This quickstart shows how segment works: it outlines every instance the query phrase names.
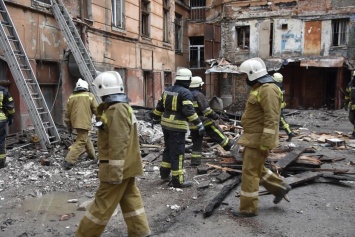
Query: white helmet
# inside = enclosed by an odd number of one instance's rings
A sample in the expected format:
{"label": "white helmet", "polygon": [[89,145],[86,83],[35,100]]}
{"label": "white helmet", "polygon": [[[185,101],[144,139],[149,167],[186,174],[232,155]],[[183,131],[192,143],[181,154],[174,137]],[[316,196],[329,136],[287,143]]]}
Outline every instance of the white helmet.
{"label": "white helmet", "polygon": [[267,74],[266,66],[263,60],[259,58],[252,58],[243,62],[239,67],[240,71],[246,73],[248,76],[249,81],[253,81]]}
{"label": "white helmet", "polygon": [[283,82],[283,75],[279,73],[274,73],[273,76],[273,78],[276,82],[281,83]]}
{"label": "white helmet", "polygon": [[90,90],[88,88],[88,83],[80,78],[79,78],[76,84],[76,86],[74,90],[75,91],[86,91]]}
{"label": "white helmet", "polygon": [[197,88],[201,87],[204,83],[201,77],[197,76],[193,76],[195,77],[192,77],[191,83],[189,87],[190,88]]}
{"label": "white helmet", "polygon": [[114,94],[120,94],[125,93],[124,90],[124,86],[123,81],[119,73],[115,71],[107,71],[99,74],[95,79],[93,83],[93,84],[97,89],[97,95],[100,96],[104,96]]}
{"label": "white helmet", "polygon": [[185,68],[182,68],[178,70],[176,74],[175,80],[178,80],[187,81],[191,80],[192,74],[192,73],[189,69]]}

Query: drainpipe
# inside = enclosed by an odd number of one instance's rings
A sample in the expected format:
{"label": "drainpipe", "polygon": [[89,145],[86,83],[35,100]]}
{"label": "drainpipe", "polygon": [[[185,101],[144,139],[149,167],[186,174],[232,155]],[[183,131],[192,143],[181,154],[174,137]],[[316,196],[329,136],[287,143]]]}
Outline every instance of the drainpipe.
{"label": "drainpipe", "polygon": [[[81,38],[83,42],[85,47],[87,46],[86,35],[86,30],[87,26],[84,24],[82,24],[81,31]],[[84,17],[84,0],[80,0],[80,18],[83,23],[85,22]]]}

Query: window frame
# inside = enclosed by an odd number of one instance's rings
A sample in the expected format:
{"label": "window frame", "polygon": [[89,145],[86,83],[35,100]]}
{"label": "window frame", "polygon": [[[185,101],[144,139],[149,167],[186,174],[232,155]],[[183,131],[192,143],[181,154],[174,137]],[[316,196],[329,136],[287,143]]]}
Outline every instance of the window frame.
{"label": "window frame", "polygon": [[112,15],[111,19],[111,23],[112,27],[118,28],[121,29],[125,29],[125,0],[111,0],[111,15]]}
{"label": "window frame", "polygon": [[[191,41],[198,41],[203,43],[204,42],[204,38],[203,36],[201,37],[190,37],[189,41],[189,56],[190,68],[204,68],[205,66],[204,59],[205,61],[205,50],[204,52],[205,45],[203,44],[192,44]],[[196,53],[197,57],[197,60],[192,60],[192,55],[193,57],[194,52],[198,52]]]}
{"label": "window frame", "polygon": [[141,0],[141,35],[145,37],[150,37],[150,1],[148,0]]}
{"label": "window frame", "polygon": [[[235,41],[236,48],[239,48],[240,51],[249,51],[250,49],[250,26],[248,25],[246,26],[237,26],[235,27],[236,37],[235,36],[236,42]],[[246,45],[246,40],[248,40],[247,44]],[[241,43],[239,42],[240,40],[241,42]],[[242,38],[241,40],[239,39]]]}
{"label": "window frame", "polygon": [[183,18],[181,14],[175,13],[175,18],[174,22],[175,28],[174,34],[175,38],[175,53],[182,53],[183,51]]}
{"label": "window frame", "polygon": [[170,43],[170,23],[169,25],[170,19],[170,0],[163,0],[163,42],[168,43]]}
{"label": "window frame", "polygon": [[[338,19],[336,20],[332,20],[331,25],[331,46],[333,47],[346,46],[348,42],[349,23],[349,19]],[[335,34],[337,39],[335,43]],[[338,29],[342,28],[341,29],[341,30]]]}

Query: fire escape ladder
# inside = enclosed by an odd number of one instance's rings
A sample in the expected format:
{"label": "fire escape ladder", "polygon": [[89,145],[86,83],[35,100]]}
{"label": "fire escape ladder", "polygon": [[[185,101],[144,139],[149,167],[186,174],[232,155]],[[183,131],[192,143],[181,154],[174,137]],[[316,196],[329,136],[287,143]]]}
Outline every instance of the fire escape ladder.
{"label": "fire escape ladder", "polygon": [[14,79],[18,89],[24,101],[30,117],[34,126],[35,131],[39,138],[41,147],[44,149],[50,148],[52,144],[60,142],[60,137],[40,88],[27,56],[8,11],[5,5],[4,0],[0,0],[0,43],[4,51],[6,60]]}
{"label": "fire escape ladder", "polygon": [[101,103],[101,98],[97,95],[95,86],[91,85],[97,75],[97,72],[86,48],[70,15],[65,6],[61,0],[55,1],[57,0],[52,0],[52,11],[54,16],[58,23],[60,28],[62,31],[67,42],[68,46],[72,52],[76,62],[79,68],[79,70],[82,76],[88,83],[91,91],[95,96],[98,103]]}

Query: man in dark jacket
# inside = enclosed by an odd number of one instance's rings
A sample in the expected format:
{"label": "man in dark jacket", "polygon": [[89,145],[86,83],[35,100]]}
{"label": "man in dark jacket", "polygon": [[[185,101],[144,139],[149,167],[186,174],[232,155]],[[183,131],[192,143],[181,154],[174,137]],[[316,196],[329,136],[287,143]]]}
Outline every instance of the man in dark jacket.
{"label": "man in dark jacket", "polygon": [[[214,121],[218,119],[219,115],[213,111],[210,107],[207,99],[205,95],[201,92],[203,83],[202,78],[198,76],[194,76],[190,85],[190,90],[194,96],[194,100],[193,102],[195,110],[203,123],[206,132],[208,136],[219,144],[227,151],[229,151],[233,145],[233,141],[226,136],[223,131]],[[196,126],[189,122],[189,127],[191,134],[192,144],[193,142],[191,157],[191,165],[196,166],[201,164],[202,149],[203,139],[203,135],[200,135],[198,130]]]}
{"label": "man in dark jacket", "polygon": [[8,91],[5,87],[1,86],[0,87],[0,168],[4,168],[5,167],[6,157],[6,153],[5,140],[7,133],[7,125],[11,126],[13,123],[13,116],[15,112],[13,99]]}
{"label": "man in dark jacket", "polygon": [[192,182],[188,182],[184,180],[184,175],[183,166],[185,150],[185,136],[188,129],[188,121],[194,124],[197,128],[200,134],[204,134],[204,127],[193,107],[193,95],[189,89],[188,89],[191,82],[192,73],[189,69],[183,68],[178,70],[175,79],[176,80],[174,85],[166,89],[161,96],[156,107],[153,111],[153,121],[157,123],[161,122],[162,129],[164,134],[165,148],[163,154],[163,160],[161,164],[160,171],[161,178],[166,180],[170,179],[170,173],[172,173],[171,185],[175,188],[182,188],[192,186]]}

